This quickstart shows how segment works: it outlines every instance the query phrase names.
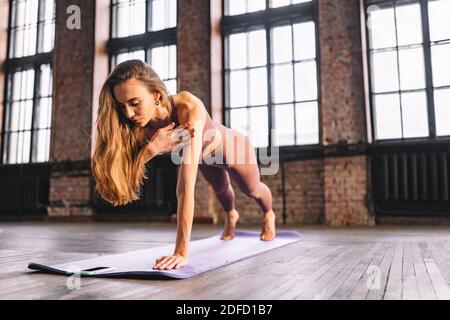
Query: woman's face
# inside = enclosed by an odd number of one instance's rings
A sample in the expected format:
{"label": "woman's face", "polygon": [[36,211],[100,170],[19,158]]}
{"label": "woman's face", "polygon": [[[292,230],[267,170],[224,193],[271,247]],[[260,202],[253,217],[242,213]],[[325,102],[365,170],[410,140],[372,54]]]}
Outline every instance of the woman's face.
{"label": "woman's face", "polygon": [[155,104],[155,100],[160,100],[160,94],[151,94],[140,80],[130,79],[123,83],[115,86],[113,89],[115,99],[120,109],[126,117],[140,127],[144,127],[148,124],[150,120],[154,120],[157,115],[157,108]]}

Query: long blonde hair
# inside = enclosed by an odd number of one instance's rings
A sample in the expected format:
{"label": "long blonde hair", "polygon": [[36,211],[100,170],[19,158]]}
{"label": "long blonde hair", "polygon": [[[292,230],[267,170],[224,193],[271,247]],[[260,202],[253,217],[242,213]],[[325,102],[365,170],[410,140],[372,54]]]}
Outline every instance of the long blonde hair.
{"label": "long blonde hair", "polygon": [[167,88],[156,72],[147,64],[140,60],[128,60],[117,65],[106,80],[100,92],[98,114],[96,122],[96,137],[94,153],[91,163],[92,172],[96,182],[95,189],[103,199],[115,206],[120,206],[139,199],[141,186],[143,185],[144,179],[148,178],[143,157],[146,143],[146,130],[140,127],[126,117],[120,109],[115,99],[113,92],[114,87],[130,79],[141,80],[145,85],[150,93],[160,92],[161,96],[161,102],[163,106],[170,108]]}

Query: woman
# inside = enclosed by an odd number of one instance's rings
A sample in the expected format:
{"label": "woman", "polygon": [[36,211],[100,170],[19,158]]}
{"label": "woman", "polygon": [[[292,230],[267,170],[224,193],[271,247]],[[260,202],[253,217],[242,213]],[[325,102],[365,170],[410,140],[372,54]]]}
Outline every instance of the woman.
{"label": "woman", "polygon": [[[96,189],[100,196],[114,205],[124,205],[139,198],[139,191],[144,179],[148,178],[145,171],[145,163],[158,154],[177,148],[172,137],[177,136],[182,156],[177,185],[177,236],[174,254],[157,259],[154,269],[164,270],[177,269],[187,264],[194,209],[194,188],[198,169],[212,186],[219,201],[227,214],[226,224],[221,240],[233,240],[236,224],[240,216],[235,208],[235,195],[230,180],[230,175],[245,194],[254,199],[263,213],[262,223],[261,240],[272,240],[275,236],[275,215],[272,209],[272,197],[270,189],[261,182],[255,152],[248,138],[237,132],[212,121],[201,100],[188,92],[184,91],[174,96],[168,96],[166,87],[154,70],[147,64],[139,60],[129,60],[116,66],[105,82],[100,94],[97,124],[97,133],[95,149],[92,161],[92,171],[96,181]],[[213,157],[224,160],[206,164],[201,161]],[[244,162],[241,156],[242,151],[245,151]],[[212,139],[205,139],[209,134]]]}

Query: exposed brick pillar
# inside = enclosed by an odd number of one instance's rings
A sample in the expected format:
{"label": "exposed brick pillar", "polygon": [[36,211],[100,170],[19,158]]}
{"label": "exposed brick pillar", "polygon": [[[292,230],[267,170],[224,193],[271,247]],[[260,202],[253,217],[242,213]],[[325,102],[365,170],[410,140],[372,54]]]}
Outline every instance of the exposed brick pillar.
{"label": "exposed brick pillar", "polygon": [[[178,91],[188,91],[200,98],[211,115],[211,15],[210,1],[200,0],[178,0],[177,50],[178,62]],[[196,220],[217,221],[214,217],[214,195],[210,186],[199,172],[196,184],[195,199],[195,214],[194,216]]]}
{"label": "exposed brick pillar", "polygon": [[[361,32],[359,0],[338,1],[334,0],[318,0],[319,10],[319,22],[321,81],[321,95],[322,143],[326,145],[333,144],[343,141],[350,143],[367,142],[366,124]],[[324,169],[325,223],[331,225],[374,225],[374,219],[368,209],[365,201],[367,194],[367,156],[362,156],[339,158],[325,158]]]}
{"label": "exposed brick pillar", "polygon": [[[89,216],[93,214],[91,206],[90,188],[91,182],[90,165],[91,143],[93,82],[95,12],[96,1],[74,0],[57,0],[56,5],[56,25],[54,59],[54,92],[51,149],[50,159],[55,165],[51,175],[49,217],[65,216]],[[67,25],[68,18],[74,15],[75,10],[68,14],[67,11],[70,6],[77,6],[80,10],[81,29],[69,29]]]}
{"label": "exposed brick pillar", "polygon": [[[6,85],[5,68],[5,64],[7,57],[7,43],[8,39],[9,5],[9,0],[0,0],[0,132],[4,131],[2,127],[3,122],[4,108],[5,108],[4,101],[4,89]],[[0,135],[0,147],[2,142],[2,135]]]}

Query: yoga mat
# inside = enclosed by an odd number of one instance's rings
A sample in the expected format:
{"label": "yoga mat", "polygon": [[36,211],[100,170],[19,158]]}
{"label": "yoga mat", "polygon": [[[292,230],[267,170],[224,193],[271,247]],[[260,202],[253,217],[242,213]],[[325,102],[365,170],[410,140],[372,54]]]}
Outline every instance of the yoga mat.
{"label": "yoga mat", "polygon": [[[237,229],[233,240],[220,240],[223,230],[211,237],[190,242],[190,253],[188,264],[179,269],[167,270],[153,270],[156,258],[172,254],[175,246],[174,244],[112,255],[104,255],[93,258],[54,265],[47,265],[35,263],[30,263],[28,268],[46,273],[70,276],[77,273],[82,277],[103,277],[149,279],[184,279],[257,255],[270,250],[282,247],[300,240],[300,233],[296,231],[278,231],[275,239],[271,241],[260,241],[260,231],[247,231]],[[108,269],[98,269],[96,274],[86,274],[86,270],[95,268],[110,268]]]}

